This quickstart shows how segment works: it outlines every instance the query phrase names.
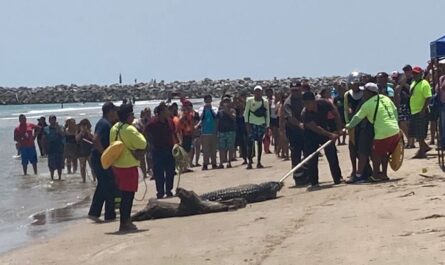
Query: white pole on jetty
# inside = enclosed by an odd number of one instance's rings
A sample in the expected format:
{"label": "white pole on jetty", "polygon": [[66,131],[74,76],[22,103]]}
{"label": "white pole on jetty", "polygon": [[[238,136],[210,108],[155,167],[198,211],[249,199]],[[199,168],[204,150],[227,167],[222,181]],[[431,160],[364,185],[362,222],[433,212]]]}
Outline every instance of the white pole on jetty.
{"label": "white pole on jetty", "polygon": [[[307,157],[297,165],[284,175],[279,181],[281,184],[285,180],[292,174],[297,170],[299,169],[310,160],[315,156],[317,155],[325,148],[335,140],[328,140],[328,141],[318,148],[317,150]],[[342,132],[345,132],[345,129],[343,129]]]}

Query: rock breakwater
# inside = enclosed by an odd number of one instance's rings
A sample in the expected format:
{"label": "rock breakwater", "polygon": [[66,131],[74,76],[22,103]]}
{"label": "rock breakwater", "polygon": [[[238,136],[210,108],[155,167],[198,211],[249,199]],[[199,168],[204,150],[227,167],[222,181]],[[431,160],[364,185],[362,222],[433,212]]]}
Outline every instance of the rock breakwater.
{"label": "rock breakwater", "polygon": [[292,80],[304,80],[308,82],[313,91],[318,91],[324,88],[330,88],[342,77],[336,76],[332,77],[306,78],[292,78],[265,80],[253,80],[248,77],[242,79],[228,80],[230,79],[216,80],[212,80],[208,78],[200,81],[177,81],[169,83],[152,81],[148,83],[139,83],[131,85],[122,85],[116,84],[104,86],[94,85],[86,85],[82,86],[74,85],[60,85],[48,87],[40,87],[34,88],[22,87],[14,88],[0,87],[0,104],[6,105],[15,104],[62,103],[81,102],[102,102],[107,100],[116,101],[125,98],[133,98],[137,100],[143,100],[166,99],[174,97],[183,96],[191,98],[200,98],[207,94],[210,94],[215,97],[220,97],[224,94],[236,94],[242,92],[251,92],[256,85],[260,85],[264,88],[270,87],[278,91],[287,91]]}

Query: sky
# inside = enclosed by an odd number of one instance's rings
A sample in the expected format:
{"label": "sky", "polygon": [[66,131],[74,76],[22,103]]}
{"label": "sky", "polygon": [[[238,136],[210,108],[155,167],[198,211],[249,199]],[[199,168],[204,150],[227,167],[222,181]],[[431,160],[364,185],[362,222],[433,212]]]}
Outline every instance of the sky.
{"label": "sky", "polygon": [[227,0],[221,1],[209,0],[11,0],[0,0],[0,86],[7,87],[27,86],[32,87],[62,84],[117,84],[120,72],[124,83],[146,82],[152,79],[169,81],[201,80],[205,78],[218,79],[250,77],[254,79],[264,79],[306,76],[311,77],[337,75],[346,75],[354,70],[371,73],[399,70],[407,63],[424,66],[429,58],[429,43],[445,34],[444,20],[445,0],[394,0],[334,0]]}

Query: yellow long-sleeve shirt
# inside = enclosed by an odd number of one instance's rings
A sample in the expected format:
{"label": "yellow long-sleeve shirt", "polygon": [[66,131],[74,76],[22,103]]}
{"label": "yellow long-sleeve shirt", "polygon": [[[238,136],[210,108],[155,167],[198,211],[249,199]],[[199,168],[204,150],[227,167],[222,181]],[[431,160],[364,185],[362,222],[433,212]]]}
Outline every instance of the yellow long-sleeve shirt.
{"label": "yellow long-sleeve shirt", "polygon": [[110,135],[110,144],[116,140],[116,135],[119,127],[122,125],[122,127],[119,132],[119,135],[117,139],[124,143],[125,147],[121,155],[113,164],[114,167],[123,168],[128,168],[138,166],[140,166],[140,162],[134,157],[130,150],[136,150],[145,149],[147,145],[147,142],[145,138],[133,125],[125,124],[118,122],[111,128]]}

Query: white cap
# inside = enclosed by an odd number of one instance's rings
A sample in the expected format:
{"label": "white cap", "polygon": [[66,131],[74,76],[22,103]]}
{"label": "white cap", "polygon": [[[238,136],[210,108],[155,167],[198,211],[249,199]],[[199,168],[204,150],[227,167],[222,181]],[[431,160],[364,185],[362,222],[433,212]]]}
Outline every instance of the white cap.
{"label": "white cap", "polygon": [[364,87],[360,87],[360,90],[367,90],[373,92],[378,93],[379,90],[377,85],[374,83],[370,82],[366,84],[365,85]]}
{"label": "white cap", "polygon": [[254,87],[254,91],[257,90],[261,90],[262,92],[263,88],[259,85],[258,85]]}

